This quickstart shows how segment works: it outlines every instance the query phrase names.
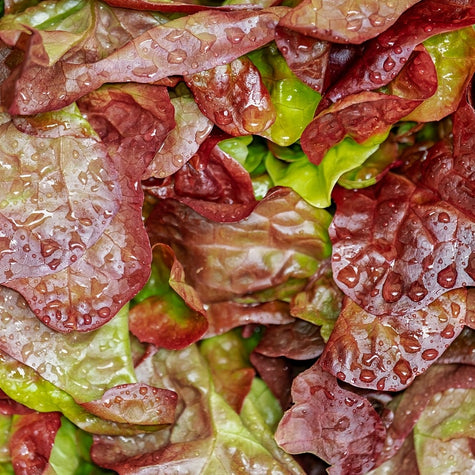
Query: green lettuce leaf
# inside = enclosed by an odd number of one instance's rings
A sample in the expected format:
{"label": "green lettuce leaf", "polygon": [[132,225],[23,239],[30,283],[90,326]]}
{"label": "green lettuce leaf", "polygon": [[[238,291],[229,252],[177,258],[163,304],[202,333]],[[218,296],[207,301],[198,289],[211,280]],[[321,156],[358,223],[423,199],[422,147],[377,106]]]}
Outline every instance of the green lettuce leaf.
{"label": "green lettuce leaf", "polygon": [[319,93],[308,86],[295,76],[278,50],[274,43],[267,47],[254,51],[248,55],[260,71],[263,81],[270,93],[271,99],[276,111],[276,120],[267,130],[259,134],[282,146],[290,145],[297,141],[305,128],[311,121],[321,97]]}

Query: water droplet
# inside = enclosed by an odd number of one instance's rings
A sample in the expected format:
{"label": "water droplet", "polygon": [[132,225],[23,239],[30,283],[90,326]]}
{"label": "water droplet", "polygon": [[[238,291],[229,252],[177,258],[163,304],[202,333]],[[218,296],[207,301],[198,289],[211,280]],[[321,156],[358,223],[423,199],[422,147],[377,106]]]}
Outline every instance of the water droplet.
{"label": "water droplet", "polygon": [[396,63],[395,62],[392,57],[388,57],[384,63],[383,65],[383,69],[387,72],[391,71],[395,66]]}
{"label": "water droplet", "polygon": [[439,353],[437,350],[433,349],[426,349],[422,354],[422,358],[427,361],[429,361],[433,360],[438,357]]}
{"label": "water droplet", "polygon": [[421,348],[421,344],[418,339],[415,335],[408,332],[405,332],[400,335],[400,344],[404,349],[407,353],[417,353]]}
{"label": "water droplet", "polygon": [[377,388],[379,391],[383,391],[385,389],[386,377],[382,377],[377,383]]}
{"label": "water droplet", "polygon": [[27,244],[26,243],[23,247],[23,251],[26,253],[30,251],[31,249],[29,245]]}
{"label": "water droplet", "polygon": [[439,284],[441,286],[448,289],[454,287],[457,277],[457,271],[454,264],[451,264],[444,269],[439,272],[437,276],[437,281]]}
{"label": "water droplet", "polygon": [[442,338],[450,339],[454,338],[455,334],[455,329],[453,325],[451,323],[444,328],[440,334]]}
{"label": "water droplet", "polygon": [[98,314],[100,318],[108,318],[110,315],[110,309],[106,307],[103,307],[98,310]]}
{"label": "water droplet", "polygon": [[354,288],[357,284],[359,280],[359,274],[357,270],[354,266],[350,264],[345,267],[339,271],[338,276],[338,280],[342,282],[345,285],[350,288]]}
{"label": "water droplet", "polygon": [[395,46],[393,51],[394,51],[395,54],[398,55],[402,53],[402,48],[399,46]]}
{"label": "water droplet", "polygon": [[423,28],[426,33],[428,33],[432,32],[433,28],[431,25],[425,25],[427,26],[423,26],[425,27]]}
{"label": "water droplet", "polygon": [[337,372],[336,377],[342,381],[345,381],[346,377],[346,375],[342,372]]}
{"label": "water droplet", "polygon": [[334,427],[335,430],[340,431],[345,431],[350,425],[350,420],[348,417],[344,416],[343,417],[339,419],[336,423]]}
{"label": "water droplet", "polygon": [[385,18],[377,14],[373,14],[369,16],[369,20],[372,26],[377,27],[381,26],[384,24],[385,20]]}
{"label": "water droplet", "polygon": [[362,382],[369,383],[373,381],[376,377],[375,373],[372,370],[364,369],[362,370],[361,370],[359,378]]}
{"label": "water droplet", "polygon": [[74,159],[78,159],[80,155],[78,151],[77,150],[73,150],[72,152],[72,156]]}
{"label": "water droplet", "polygon": [[394,372],[400,380],[403,385],[405,385],[408,381],[412,374],[412,372],[411,367],[408,361],[404,359],[400,359],[395,365],[393,370]]}
{"label": "water droplet", "polygon": [[123,400],[123,398],[119,396],[117,396],[114,398],[114,402],[118,404],[120,404]]}
{"label": "water droplet", "polygon": [[370,81],[374,83],[374,84],[378,84],[382,83],[382,79],[381,74],[379,71],[370,71],[369,73],[369,77]]}
{"label": "water droplet", "polygon": [[353,399],[349,397],[346,397],[344,401],[344,402],[348,407],[352,407],[355,403],[356,401]]}
{"label": "water droplet", "polygon": [[92,319],[91,315],[87,314],[84,314],[83,317],[83,323],[86,325],[90,325],[92,323]]}
{"label": "water droplet", "polygon": [[44,258],[51,256],[54,252],[60,249],[60,245],[55,241],[51,239],[46,239],[41,242],[41,253]]}
{"label": "water droplet", "polygon": [[167,61],[172,64],[181,64],[186,60],[187,56],[187,54],[185,50],[179,49],[175,49],[177,50],[170,51],[167,56]]}
{"label": "water droplet", "polygon": [[412,301],[415,302],[420,302],[427,294],[427,290],[421,282],[417,280],[417,281],[412,283],[407,294]]}
{"label": "water droplet", "polygon": [[244,129],[251,134],[255,134],[265,129],[267,125],[267,120],[261,120],[267,118],[263,116],[262,112],[257,106],[251,105],[242,110],[242,121]]}
{"label": "water droplet", "polygon": [[144,396],[145,395],[147,394],[148,390],[148,388],[144,386],[141,386],[139,390],[139,393]]}
{"label": "water droplet", "polygon": [[236,44],[240,43],[245,36],[245,34],[241,28],[235,27],[229,27],[224,30],[226,35],[227,40],[232,44]]}
{"label": "water droplet", "polygon": [[445,212],[441,212],[438,216],[438,221],[442,223],[449,223],[450,221],[450,216]]}
{"label": "water droplet", "polygon": [[57,269],[61,263],[60,259],[54,259],[48,263],[48,267],[49,266],[52,271],[53,269],[53,271]]}
{"label": "water droplet", "polygon": [[214,115],[215,121],[218,126],[225,126],[230,124],[233,120],[233,118],[229,110],[218,110],[220,111],[215,111]]}
{"label": "water droplet", "polygon": [[392,303],[397,301],[401,298],[403,289],[403,282],[400,274],[395,272],[390,272],[387,277],[383,285],[382,292],[383,299],[387,301],[385,302]]}

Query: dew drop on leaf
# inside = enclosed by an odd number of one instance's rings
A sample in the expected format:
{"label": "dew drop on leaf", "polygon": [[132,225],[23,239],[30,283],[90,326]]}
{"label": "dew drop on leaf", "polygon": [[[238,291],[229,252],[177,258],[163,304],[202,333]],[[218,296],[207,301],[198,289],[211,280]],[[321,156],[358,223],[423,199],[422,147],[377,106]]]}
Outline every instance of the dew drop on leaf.
{"label": "dew drop on leaf", "polygon": [[437,350],[433,349],[426,349],[422,354],[422,358],[427,361],[429,361],[433,360],[438,357],[439,353]]}
{"label": "dew drop on leaf", "polygon": [[393,370],[394,372],[400,380],[403,385],[405,385],[408,381],[412,374],[412,371],[410,365],[408,361],[404,359],[400,359],[395,365]]}
{"label": "dew drop on leaf", "polygon": [[356,268],[352,265],[348,265],[339,271],[338,276],[338,280],[351,289],[357,285],[359,278],[359,274]]}
{"label": "dew drop on leaf", "polygon": [[387,277],[383,285],[382,292],[383,297],[386,302],[392,303],[397,301],[401,298],[402,294],[402,280],[400,274],[395,272],[391,272]]}
{"label": "dew drop on leaf", "polygon": [[443,287],[448,289],[452,288],[455,284],[457,277],[457,272],[455,266],[452,264],[439,272],[437,276],[437,282]]}

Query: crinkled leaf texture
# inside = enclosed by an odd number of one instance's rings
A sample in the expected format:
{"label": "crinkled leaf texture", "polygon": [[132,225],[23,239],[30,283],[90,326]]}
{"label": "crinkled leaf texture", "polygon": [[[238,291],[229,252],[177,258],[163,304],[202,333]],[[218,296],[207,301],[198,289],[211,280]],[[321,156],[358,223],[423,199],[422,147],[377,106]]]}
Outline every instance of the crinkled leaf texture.
{"label": "crinkled leaf texture", "polygon": [[[140,379],[154,385],[164,385],[176,392],[179,399],[176,423],[169,430],[132,437],[95,437],[92,449],[92,458],[99,465],[123,473],[146,473],[167,474],[176,471],[206,475],[240,473],[303,473],[297,463],[287,454],[276,446],[267,421],[254,416],[251,405],[259,407],[257,399],[244,401],[242,419],[214,389],[209,368],[195,344],[185,349],[174,351],[161,350],[154,355],[144,359],[136,369]],[[275,412],[275,403],[269,407]],[[261,390],[257,389],[256,397]]]}
{"label": "crinkled leaf texture", "polygon": [[[344,97],[358,92],[378,89],[390,83],[407,63],[415,47],[427,39],[437,34],[455,30],[475,24],[475,8],[470,2],[462,3],[455,1],[425,0],[417,3],[398,18],[392,26],[367,43],[364,54],[359,55],[357,59],[332,86],[325,95],[325,103],[334,102]],[[423,70],[417,75],[423,79],[424,73]]]}
{"label": "crinkled leaf texture", "polygon": [[195,155],[201,145],[211,132],[214,124],[201,112],[197,104],[191,96],[180,96],[170,99],[175,111],[175,127],[169,132],[161,145],[157,150],[152,161],[151,161],[143,175],[143,179],[152,178],[164,178],[174,174],[176,172]]}
{"label": "crinkled leaf texture", "polygon": [[[240,57],[225,65],[221,65],[214,68],[185,77],[185,81],[192,91],[196,102],[204,114],[226,133],[235,136],[257,134],[266,130],[275,120],[276,115],[269,92],[264,85],[258,70],[247,57]],[[236,33],[233,41],[240,42],[245,33]]]}
{"label": "crinkled leaf texture", "polygon": [[217,145],[222,135],[212,135],[203,142],[193,157],[172,175],[162,180],[151,180],[144,182],[144,187],[147,192],[161,199],[173,198],[183,203],[210,220],[221,222],[229,222],[238,221],[248,216],[257,204],[250,175],[241,164]]}
{"label": "crinkled leaf texture", "polygon": [[361,0],[357,1],[345,0],[337,2],[326,0],[321,1],[313,0],[303,0],[281,20],[280,25],[307,35],[333,42],[350,43],[362,43],[380,34],[393,24],[406,9],[415,4],[418,0],[404,0],[396,2],[382,2],[375,0]]}
{"label": "crinkled leaf texture", "polygon": [[49,466],[48,462],[54,442],[56,434],[61,424],[61,415],[58,411],[53,413],[33,413],[17,417],[14,422],[12,428],[12,434],[9,444],[11,462],[16,475],[24,475],[46,473]]}
{"label": "crinkled leaf texture", "polygon": [[[101,136],[107,151],[119,173],[118,184],[121,190],[120,207],[111,220],[100,220],[102,234],[92,246],[85,246],[79,235],[61,246],[74,251],[81,249],[83,254],[79,256],[71,255],[69,268],[59,269],[53,274],[37,276],[33,274],[10,281],[6,285],[21,292],[42,322],[54,329],[64,332],[75,330],[86,331],[98,328],[113,317],[144,285],[150,274],[151,248],[142,220],[143,191],[140,186],[142,174],[173,124],[166,116],[172,109],[166,89],[158,86],[142,85],[127,85],[120,87],[105,88],[92,94],[82,101],[82,109]],[[87,209],[100,210],[101,202],[101,191],[92,180],[103,171],[99,164],[89,165],[89,174],[79,174],[80,183],[91,192],[91,196],[81,198],[80,206]],[[72,150],[73,160],[63,160],[72,168],[76,167],[76,162],[82,163],[82,158],[77,150]],[[134,121],[128,124],[121,117],[124,111],[134,116]],[[55,255],[54,239],[45,239]],[[60,233],[52,229],[50,236],[61,237]],[[88,226],[95,228],[95,221],[89,219]],[[62,218],[54,211],[55,220]],[[158,101],[155,105],[151,100],[152,96]],[[107,218],[110,213],[103,211]]]}
{"label": "crinkled leaf texture", "polygon": [[328,473],[347,475],[365,473],[374,466],[377,457],[382,449],[386,433],[385,428],[380,418],[367,399],[352,392],[341,388],[334,377],[322,369],[317,363],[294,379],[292,386],[292,398],[295,405],[285,413],[279,425],[275,435],[277,443],[289,453],[311,452],[332,465]]}
{"label": "crinkled leaf texture", "polygon": [[[3,85],[3,92],[11,114],[31,114],[63,107],[106,83],[127,82],[152,83],[169,76],[194,74],[231,61],[271,41],[274,35],[274,27],[287,8],[276,7],[255,11],[212,11],[200,12],[175,19],[163,25],[152,27],[102,59],[88,61],[87,56],[80,61],[59,60],[50,66],[39,63],[34,56],[27,56],[21,69],[16,69]],[[242,35],[241,41],[232,42],[238,30]],[[31,42],[39,36],[34,29]]]}
{"label": "crinkled leaf texture", "polygon": [[472,178],[474,157],[472,144],[475,127],[475,114],[473,109],[465,100],[454,117],[454,143],[452,148],[444,141],[432,147],[414,183],[401,175],[389,173],[374,187],[356,191],[336,189],[333,195],[338,209],[329,230],[333,245],[332,267],[336,282],[347,295],[370,313],[403,315],[426,306],[446,291],[475,284],[475,222],[474,218],[475,200],[475,186]]}
{"label": "crinkled leaf texture", "polygon": [[154,257],[152,268],[152,282],[147,285],[147,292],[151,294],[132,308],[129,314],[129,330],[142,342],[147,342],[161,348],[174,349],[182,349],[200,339],[208,328],[208,323],[205,310],[195,290],[186,283],[183,268],[177,260],[173,251],[169,246],[162,244],[156,244],[153,251]]}
{"label": "crinkled leaf texture", "polygon": [[173,200],[162,200],[147,220],[147,226],[152,244],[162,242],[171,246],[182,264],[189,282],[197,291],[202,301],[206,303],[222,301],[278,286],[294,279],[306,279],[314,273],[320,262],[328,255],[329,249],[327,229],[331,216],[327,211],[314,208],[301,199],[298,195],[288,188],[275,188],[259,203],[249,217],[236,223],[215,223],[201,216],[189,208]]}
{"label": "crinkled leaf texture", "polygon": [[407,387],[415,377],[423,372],[437,360],[462,330],[465,324],[466,306],[466,289],[457,289],[445,293],[426,307],[413,313],[399,316],[384,315],[378,317],[365,312],[355,303],[347,299],[319,362],[322,367],[340,379],[355,386],[379,390],[399,391]]}
{"label": "crinkled leaf texture", "polygon": [[[409,436],[416,425],[423,412],[436,394],[452,389],[473,389],[475,384],[475,367],[470,365],[450,364],[448,365],[435,365],[428,369],[426,373],[418,377],[402,394],[395,408],[391,423],[388,428],[384,448],[379,456],[377,466],[396,455]],[[448,423],[446,427],[449,431],[455,429],[450,436],[447,431],[447,439],[453,436],[457,437],[456,431],[460,430],[459,435],[463,436],[467,431],[463,423],[458,426]]]}
{"label": "crinkled leaf texture", "polygon": [[56,114],[39,116],[30,119],[16,120],[4,112],[0,117],[0,160],[2,168],[0,187],[0,282],[5,283],[15,279],[49,275],[64,269],[82,257],[88,248],[95,244],[118,211],[121,198],[121,191],[116,166],[109,156],[106,148],[75,107],[73,107]]}

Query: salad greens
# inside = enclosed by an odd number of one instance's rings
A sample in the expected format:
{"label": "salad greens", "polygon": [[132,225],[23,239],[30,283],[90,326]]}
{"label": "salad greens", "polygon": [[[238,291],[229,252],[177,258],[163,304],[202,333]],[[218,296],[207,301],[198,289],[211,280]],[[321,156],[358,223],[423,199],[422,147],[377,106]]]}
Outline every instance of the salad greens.
{"label": "salad greens", "polygon": [[475,469],[475,96],[475,4],[468,0],[373,1],[175,0],[9,0],[0,2],[0,474],[178,474],[299,474],[472,473]]}

